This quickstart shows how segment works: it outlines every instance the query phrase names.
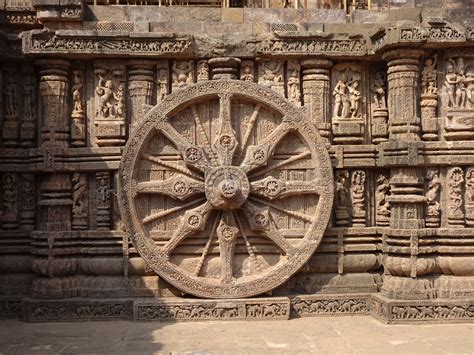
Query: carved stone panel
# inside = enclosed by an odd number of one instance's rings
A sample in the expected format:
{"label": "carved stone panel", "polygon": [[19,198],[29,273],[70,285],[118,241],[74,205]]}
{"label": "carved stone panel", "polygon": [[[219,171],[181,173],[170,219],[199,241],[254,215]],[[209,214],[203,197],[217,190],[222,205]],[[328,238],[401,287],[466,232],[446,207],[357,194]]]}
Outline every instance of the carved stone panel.
{"label": "carved stone panel", "polygon": [[138,252],[153,270],[182,291],[205,297],[237,298],[260,294],[281,285],[306,262],[319,244],[330,217],[333,198],[333,176],[328,153],[317,131],[304,114],[284,98],[270,90],[246,81],[219,80],[198,83],[168,96],[145,116],[132,135],[124,151],[120,169],[119,204],[126,227]]}

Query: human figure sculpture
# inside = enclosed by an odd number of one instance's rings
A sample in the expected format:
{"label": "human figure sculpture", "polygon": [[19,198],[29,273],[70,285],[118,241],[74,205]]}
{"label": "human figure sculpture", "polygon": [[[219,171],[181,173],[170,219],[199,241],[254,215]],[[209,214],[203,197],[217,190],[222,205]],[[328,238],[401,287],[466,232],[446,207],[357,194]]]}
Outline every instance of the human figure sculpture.
{"label": "human figure sculpture", "polygon": [[299,101],[299,94],[300,96],[299,89],[299,84],[298,73],[296,69],[294,69],[290,77],[288,79],[288,89],[289,87],[288,93],[288,97],[290,101],[297,102]]}
{"label": "human figure sculpture", "polygon": [[438,216],[440,209],[440,204],[437,200],[438,192],[440,188],[441,184],[438,174],[438,172],[433,170],[429,170],[426,175],[426,179],[428,182],[428,189],[426,193],[427,205],[427,215],[432,216]]}
{"label": "human figure sculpture", "polygon": [[192,68],[192,64],[191,62],[183,61],[178,61],[173,64],[172,68],[173,74],[173,82],[180,88],[182,88],[188,85],[189,77],[190,72],[191,74]]}
{"label": "human figure sculpture", "polygon": [[347,118],[350,111],[350,101],[348,96],[347,85],[347,74],[344,72],[339,75],[338,81],[333,91],[334,101],[335,99],[334,110],[334,116],[338,118]]}
{"label": "human figure sculpture", "polygon": [[452,58],[448,62],[446,69],[447,71],[445,78],[444,86],[446,90],[448,97],[448,107],[451,107],[456,108],[457,106],[457,102],[455,98],[456,88],[459,79],[457,74],[456,73],[455,68],[455,64]]}
{"label": "human figure sculpture", "polygon": [[425,61],[423,69],[421,75],[421,85],[422,93],[427,94],[428,94],[432,93],[430,88],[436,87],[435,82],[436,84],[437,72],[436,68],[437,60],[437,56],[435,56],[434,59],[429,58]]}
{"label": "human figure sculpture", "polygon": [[163,69],[160,69],[158,78],[159,88],[159,96],[160,100],[163,100],[166,96],[168,93],[168,74],[167,70]]}
{"label": "human figure sculpture", "polygon": [[117,118],[123,118],[124,116],[125,99],[124,94],[124,90],[123,85],[119,85],[117,92],[115,92],[113,96],[116,101],[115,106],[115,114]]}
{"label": "human figure sculpture", "polygon": [[105,80],[104,77],[99,74],[99,82],[96,91],[97,94],[100,98],[100,107],[99,112],[101,116],[105,118],[111,116],[112,112],[113,105],[111,101],[114,95],[113,90],[113,85],[111,80]]}
{"label": "human figure sculpture", "polygon": [[248,81],[254,82],[254,77],[252,73],[252,69],[250,65],[245,65],[247,66],[244,66],[241,77],[241,80]]}
{"label": "human figure sculpture", "polygon": [[382,72],[377,72],[374,79],[372,83],[371,90],[373,92],[373,96],[376,107],[381,109],[386,108],[386,100],[385,96],[386,92],[385,85],[385,80]]}
{"label": "human figure sculpture", "polygon": [[358,89],[359,85],[359,81],[358,79],[354,79],[349,82],[347,86],[349,94],[350,104],[351,117],[354,118],[358,118],[359,116],[359,110],[360,106],[361,94],[360,90]]}

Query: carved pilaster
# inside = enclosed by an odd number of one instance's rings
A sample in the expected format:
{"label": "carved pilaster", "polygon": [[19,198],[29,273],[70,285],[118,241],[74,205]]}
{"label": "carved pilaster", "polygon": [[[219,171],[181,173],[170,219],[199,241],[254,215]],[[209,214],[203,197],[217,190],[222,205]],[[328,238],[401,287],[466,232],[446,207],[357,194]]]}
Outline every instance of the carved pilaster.
{"label": "carved pilaster", "polygon": [[366,227],[366,207],[365,198],[366,190],[365,188],[366,176],[365,172],[361,170],[356,171],[352,172],[351,181],[351,191],[352,213],[352,225],[355,227]]}
{"label": "carved pilaster", "polygon": [[3,92],[5,105],[4,110],[4,117],[2,131],[3,142],[5,147],[15,147],[18,145],[19,131],[19,113],[20,107],[19,96],[19,82],[18,67],[12,63],[4,66],[4,88]]}
{"label": "carved pilaster", "polygon": [[301,106],[301,96],[300,73],[301,69],[298,61],[289,61],[287,67],[287,90],[288,100],[298,106]]}
{"label": "carved pilaster", "polygon": [[211,80],[228,79],[237,79],[237,75],[240,67],[241,61],[240,59],[232,57],[219,57],[210,59],[208,63],[211,71]]}
{"label": "carved pilaster", "polygon": [[465,180],[464,179],[464,172],[462,168],[458,167],[454,167],[449,170],[447,174],[447,202],[448,206],[447,211],[447,222],[449,226],[460,227],[464,227],[464,220],[465,216],[464,209],[464,194],[463,192]]}
{"label": "carved pilaster", "polygon": [[398,139],[419,140],[420,122],[418,112],[419,59],[423,53],[421,50],[396,49],[387,52],[383,55],[383,59],[387,61],[388,70],[387,71],[388,87],[389,129],[390,139]]}
{"label": "carved pilaster", "polygon": [[61,173],[62,174],[48,174],[44,176],[40,186],[40,199],[38,203],[42,208],[41,209],[40,224],[39,229],[45,231],[66,231],[71,230],[71,207],[72,203],[71,194],[71,180],[70,175]]}
{"label": "carved pilaster", "polygon": [[43,59],[36,61],[40,67],[40,89],[42,113],[42,125],[41,129],[42,147],[46,146],[65,147],[69,145],[70,131],[70,111],[68,103],[69,87],[69,74],[70,64],[67,60],[53,59]]}
{"label": "carved pilaster", "polygon": [[474,167],[469,167],[466,173],[465,200],[466,221],[466,225],[471,228],[474,227]]}
{"label": "carved pilaster", "polygon": [[96,222],[98,230],[106,230],[110,229],[111,205],[111,198],[110,194],[111,190],[110,182],[110,176],[109,172],[97,172],[96,175],[96,206],[97,212]]}
{"label": "carved pilaster", "polygon": [[390,219],[390,205],[387,199],[390,194],[390,190],[389,179],[385,174],[381,174],[377,177],[376,182],[376,225],[378,226],[385,227],[389,225]]}
{"label": "carved pilaster", "polygon": [[311,121],[318,129],[320,134],[324,139],[329,140],[331,130],[330,111],[330,70],[332,66],[332,62],[325,59],[308,59],[301,62],[302,72],[302,78],[303,98],[304,106],[308,108],[308,113]]}
{"label": "carved pilaster", "polygon": [[426,182],[426,191],[425,195],[426,199],[426,204],[425,215],[426,227],[432,228],[436,228],[440,226],[440,222],[441,212],[439,200],[439,192],[441,184],[439,177],[439,171],[436,169],[429,169],[427,173],[425,178]]}
{"label": "carved pilaster", "polygon": [[349,226],[350,222],[349,207],[350,200],[349,183],[349,172],[345,170],[341,170],[335,172],[335,226],[340,227]]}
{"label": "carved pilaster", "polygon": [[153,85],[153,69],[154,63],[150,61],[140,60],[135,60],[130,63],[129,73],[128,92],[129,106],[131,129],[143,118],[146,112],[145,109],[145,105],[152,105]]}
{"label": "carved pilaster", "polygon": [[88,197],[87,195],[88,191],[87,184],[88,186],[87,175],[88,174],[74,173],[72,180],[72,229],[79,230],[83,229],[87,229],[87,221],[88,201]]}
{"label": "carved pilaster", "polygon": [[23,109],[22,116],[22,120],[20,128],[20,135],[21,145],[24,147],[33,147],[36,141],[37,110],[36,79],[35,73],[33,67],[29,65],[23,65],[22,72],[23,97],[22,104]]}
{"label": "carved pilaster", "polygon": [[84,93],[85,89],[84,74],[84,67],[78,66],[73,69],[73,76],[72,99],[71,128],[71,146],[76,147],[81,147],[86,145],[86,137],[85,112]]}
{"label": "carved pilaster", "polygon": [[20,215],[21,219],[21,229],[26,230],[33,230],[35,225],[36,205],[36,194],[35,179],[33,174],[22,174],[22,202]]}
{"label": "carved pilaster", "polygon": [[2,214],[1,212],[2,229],[15,229],[18,225],[18,182],[17,175],[12,173],[7,173],[2,176]]}
{"label": "carved pilaster", "polygon": [[437,117],[438,97],[437,74],[436,66],[437,62],[436,56],[433,58],[429,58],[425,60],[421,76],[421,99],[420,103],[421,109],[421,118],[422,136],[423,140],[434,141],[438,139],[438,121]]}
{"label": "carved pilaster", "polygon": [[156,77],[157,83],[156,88],[157,86],[157,103],[160,103],[170,92],[171,83],[170,80],[170,74],[169,65],[168,61],[164,60],[159,62],[156,67],[157,73]]}
{"label": "carved pilaster", "polygon": [[379,143],[387,141],[388,137],[388,121],[387,92],[386,77],[385,73],[381,71],[376,71],[373,77],[370,86],[372,97],[372,143]]}

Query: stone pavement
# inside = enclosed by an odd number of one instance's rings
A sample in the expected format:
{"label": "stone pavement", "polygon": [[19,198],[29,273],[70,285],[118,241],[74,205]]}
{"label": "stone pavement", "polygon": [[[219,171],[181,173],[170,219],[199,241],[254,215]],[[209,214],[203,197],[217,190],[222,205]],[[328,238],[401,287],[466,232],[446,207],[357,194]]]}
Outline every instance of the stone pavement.
{"label": "stone pavement", "polygon": [[0,354],[74,354],[78,353],[167,354],[205,355],[210,354],[421,354],[474,354],[474,324],[415,325],[386,325],[368,316],[355,317],[327,317],[294,319],[287,321],[238,321],[226,322],[222,321],[167,323],[135,323],[123,321],[100,322],[52,323],[24,323],[12,320],[0,322]]}

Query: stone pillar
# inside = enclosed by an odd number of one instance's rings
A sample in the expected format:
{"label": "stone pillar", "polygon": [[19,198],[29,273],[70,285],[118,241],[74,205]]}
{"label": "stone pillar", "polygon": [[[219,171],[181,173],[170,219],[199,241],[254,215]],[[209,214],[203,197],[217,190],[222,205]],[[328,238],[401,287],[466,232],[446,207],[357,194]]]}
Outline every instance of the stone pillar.
{"label": "stone pillar", "polygon": [[153,75],[154,67],[154,62],[145,60],[135,60],[130,63],[129,72],[129,80],[128,85],[129,93],[128,97],[129,101],[128,108],[129,106],[130,122],[130,130],[131,132],[138,122],[139,123],[146,113],[145,105],[152,105],[153,85],[154,79]]}
{"label": "stone pillar", "polygon": [[65,276],[75,271],[65,265],[75,261],[75,259],[57,259],[54,253],[56,231],[71,231],[72,186],[70,174],[61,172],[56,157],[63,155],[63,149],[69,147],[70,143],[71,111],[68,98],[70,94],[69,78],[70,64],[67,60],[45,59],[37,62],[40,68],[40,89],[42,113],[42,117],[40,130],[41,134],[41,143],[40,147],[44,155],[44,173],[39,189],[40,194],[38,204],[41,210],[39,221],[39,232],[38,239],[47,238],[48,254],[47,258],[39,257],[33,262],[33,270],[42,277],[35,280],[33,284],[33,295],[48,297],[52,295],[61,296],[63,285],[54,280],[54,277]]}
{"label": "stone pillar", "polygon": [[66,147],[69,145],[70,131],[70,112],[68,103],[69,85],[69,74],[70,64],[68,61],[60,59],[44,59],[36,61],[40,68],[40,90],[42,110],[41,147]]}
{"label": "stone pillar", "polygon": [[[385,235],[383,248],[385,256],[384,261],[385,273],[382,294],[391,298],[408,299],[419,299],[434,298],[435,294],[431,279],[424,277],[434,270],[435,260],[430,254],[426,246],[419,242],[426,234],[421,229],[425,228],[424,209],[426,202],[423,185],[424,179],[421,170],[418,166],[418,147],[420,127],[420,121],[418,117],[419,97],[419,60],[423,51],[398,49],[384,53],[384,59],[388,61],[388,96],[389,118],[389,141],[382,144],[384,151],[397,152],[398,156],[384,158],[384,165],[391,166],[390,181],[390,189],[391,195],[387,199],[391,205],[390,228]],[[399,165],[412,166],[400,168]],[[401,165],[399,159],[405,159]]]}
{"label": "stone pillar", "polygon": [[326,59],[308,59],[301,62],[302,72],[302,76],[303,98],[304,106],[308,108],[308,114],[312,122],[318,129],[321,136],[327,141],[330,139],[331,127],[330,117],[331,113],[330,106],[330,99],[331,95],[330,90],[330,70],[333,64],[332,62]]}
{"label": "stone pillar", "polygon": [[418,98],[419,88],[419,59],[424,53],[420,50],[395,49],[387,52],[383,55],[383,59],[387,61],[388,71],[387,70],[388,88],[389,128],[389,139],[419,140],[420,124],[420,120],[418,114],[419,99]]}
{"label": "stone pillar", "polygon": [[237,75],[240,68],[241,60],[237,58],[231,57],[219,57],[217,58],[213,58],[208,61],[209,66],[211,70],[211,80],[228,79],[237,79]]}

